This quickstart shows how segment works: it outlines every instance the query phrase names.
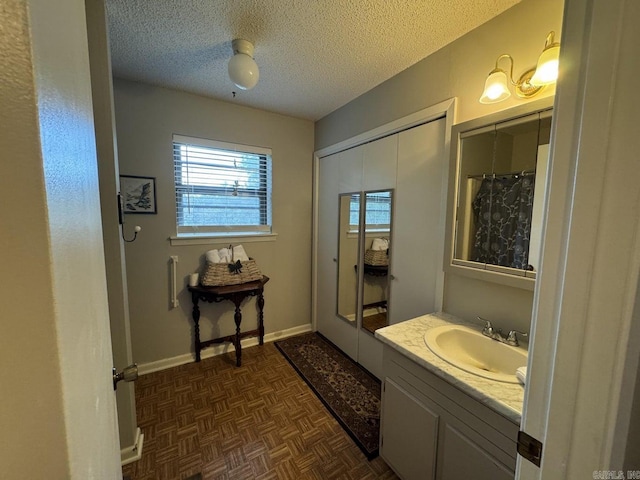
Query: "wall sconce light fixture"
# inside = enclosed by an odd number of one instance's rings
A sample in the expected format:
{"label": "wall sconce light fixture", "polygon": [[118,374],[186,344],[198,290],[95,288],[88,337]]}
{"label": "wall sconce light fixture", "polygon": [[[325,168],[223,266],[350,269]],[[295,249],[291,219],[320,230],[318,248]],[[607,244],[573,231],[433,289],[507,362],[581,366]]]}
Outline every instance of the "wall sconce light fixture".
{"label": "wall sconce light fixture", "polygon": [[239,89],[246,90],[250,90],[257,84],[259,77],[259,71],[258,66],[253,58],[254,47],[252,43],[243,39],[233,39],[232,45],[234,56],[229,60],[228,67],[229,76],[232,81]]}
{"label": "wall sconce light fixture", "polygon": [[[491,104],[505,100],[511,96],[509,83],[513,86],[517,96],[521,98],[530,98],[536,95],[547,85],[553,84],[557,80],[558,74],[558,64],[560,44],[554,41],[555,32],[551,31],[547,36],[544,49],[538,59],[537,66],[525,72],[517,81],[513,81],[513,58],[507,54],[500,55],[496,61],[495,67],[489,74],[485,83],[485,87],[479,101],[484,104]],[[510,68],[508,77],[505,70],[501,69],[498,65],[503,58],[508,58],[510,62]]]}

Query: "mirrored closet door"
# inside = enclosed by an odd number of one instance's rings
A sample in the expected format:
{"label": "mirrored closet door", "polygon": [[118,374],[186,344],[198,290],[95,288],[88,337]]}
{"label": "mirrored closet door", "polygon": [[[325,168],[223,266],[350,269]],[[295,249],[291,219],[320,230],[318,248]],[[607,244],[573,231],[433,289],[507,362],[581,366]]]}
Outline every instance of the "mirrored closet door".
{"label": "mirrored closet door", "polygon": [[[363,329],[372,335],[376,329],[388,326],[387,312],[389,303],[389,291],[388,274],[390,262],[389,249],[391,234],[392,190],[349,193],[340,194],[337,283],[337,316],[354,328]],[[364,255],[359,255],[362,250]]]}
{"label": "mirrored closet door", "polygon": [[385,191],[365,192],[364,199],[364,232],[363,245],[364,255],[362,261],[363,278],[362,285],[362,315],[360,324],[363,331],[373,334],[377,329],[388,326],[389,290],[390,246],[392,219],[392,205],[393,193],[390,189]]}
{"label": "mirrored closet door", "polygon": [[[357,239],[348,243],[338,240],[347,233],[342,231],[341,225],[350,223],[349,215],[340,215],[343,209],[349,210],[354,192],[360,192],[362,183],[362,151],[355,148],[324,157],[319,164],[318,173],[318,186],[319,194],[317,199],[318,225],[316,236],[316,300],[315,305],[318,331],[354,360],[357,360],[358,347],[357,330],[355,319],[357,291],[357,273],[354,269],[359,253],[358,232],[350,234]],[[342,269],[350,273],[341,274]],[[351,316],[355,320],[347,320]],[[340,253],[341,247],[345,250]]]}
{"label": "mirrored closet door", "polygon": [[337,284],[337,302],[336,306],[337,316],[348,323],[352,328],[357,328],[358,290],[358,271],[357,266],[359,257],[361,194],[357,193],[347,193],[339,195],[339,223]]}
{"label": "mirrored closet door", "polygon": [[441,303],[444,236],[444,189],[447,160],[444,155],[445,119],[439,119],[321,158],[318,164],[317,226],[315,275],[316,283],[315,314],[317,330],[353,359],[379,378],[382,374],[382,344],[375,336],[376,329],[436,311]]}

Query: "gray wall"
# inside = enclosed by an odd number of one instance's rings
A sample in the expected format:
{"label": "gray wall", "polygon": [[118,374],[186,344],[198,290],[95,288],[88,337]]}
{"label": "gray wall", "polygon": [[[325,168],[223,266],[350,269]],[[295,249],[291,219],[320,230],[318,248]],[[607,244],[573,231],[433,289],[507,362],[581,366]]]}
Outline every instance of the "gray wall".
{"label": "gray wall", "polygon": [[[533,68],[544,46],[545,38],[550,31],[555,31],[557,40],[561,31],[563,0],[524,0],[519,4],[361,96],[315,123],[316,149],[324,148],[452,97],[457,97],[456,124],[519,105],[524,102],[513,95],[506,101],[493,105],[482,105],[478,101],[488,74],[494,67],[496,59],[501,53],[509,53],[515,59],[514,74],[516,78],[529,68]],[[506,287],[448,274],[445,279],[444,311],[471,320],[478,314],[493,319],[500,328],[529,329],[533,292]],[[538,99],[555,94],[555,87],[548,88],[535,98]],[[502,66],[509,68],[506,61]]]}
{"label": "gray wall", "polygon": [[[169,359],[193,351],[191,300],[186,287],[186,276],[202,267],[206,250],[228,246],[228,241],[205,245],[171,246],[168,237],[175,235],[175,196],[173,177],[172,133],[242,144],[271,147],[273,155],[273,228],[277,236],[275,241],[261,242],[241,241],[251,258],[255,258],[263,273],[271,278],[265,289],[265,329],[267,334],[310,324],[311,243],[313,123],[306,121],[181,92],[118,79],[114,83],[114,93],[120,174],[156,177],[158,215],[126,215],[125,235],[131,236],[134,224],[144,228],[135,242],[126,244],[126,260],[132,342],[134,360],[141,364]],[[235,332],[232,303],[206,304],[201,308],[201,339],[206,339]],[[179,307],[172,310],[170,303],[169,256],[178,256]],[[243,324],[245,329],[255,329],[255,300],[251,299],[243,306]]]}

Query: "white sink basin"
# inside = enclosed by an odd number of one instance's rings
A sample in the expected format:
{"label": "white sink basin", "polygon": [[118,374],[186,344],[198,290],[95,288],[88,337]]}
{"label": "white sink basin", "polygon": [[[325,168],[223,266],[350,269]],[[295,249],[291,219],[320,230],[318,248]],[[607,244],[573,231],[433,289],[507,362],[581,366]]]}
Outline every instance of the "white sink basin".
{"label": "white sink basin", "polygon": [[428,330],[423,337],[428,348],[441,359],[467,372],[492,380],[509,383],[518,383],[515,373],[518,368],[527,365],[527,351],[519,347],[513,347],[486,337],[476,330],[460,325],[446,325]]}

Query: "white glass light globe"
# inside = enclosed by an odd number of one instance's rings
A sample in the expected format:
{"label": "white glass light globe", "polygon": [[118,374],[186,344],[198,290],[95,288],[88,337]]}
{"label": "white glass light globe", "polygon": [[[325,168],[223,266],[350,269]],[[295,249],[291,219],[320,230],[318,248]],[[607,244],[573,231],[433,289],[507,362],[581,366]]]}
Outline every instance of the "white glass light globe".
{"label": "white glass light globe", "polygon": [[259,71],[258,66],[254,60],[250,56],[243,53],[237,53],[229,60],[228,67],[229,76],[233,83],[239,88],[243,90],[250,90],[256,85],[259,79]]}
{"label": "white glass light globe", "polygon": [[499,69],[496,69],[491,72],[486,81],[484,90],[479,102],[485,104],[497,103],[510,97],[511,94],[509,90],[507,77],[505,72]]}
{"label": "white glass light globe", "polygon": [[545,49],[540,56],[537,65],[536,70],[531,80],[531,84],[537,86],[549,85],[556,82],[558,77],[559,61],[559,46],[552,46],[552,47]]}

